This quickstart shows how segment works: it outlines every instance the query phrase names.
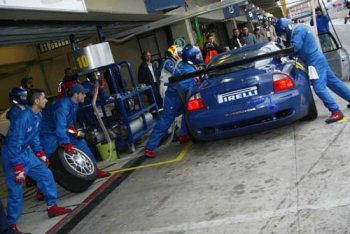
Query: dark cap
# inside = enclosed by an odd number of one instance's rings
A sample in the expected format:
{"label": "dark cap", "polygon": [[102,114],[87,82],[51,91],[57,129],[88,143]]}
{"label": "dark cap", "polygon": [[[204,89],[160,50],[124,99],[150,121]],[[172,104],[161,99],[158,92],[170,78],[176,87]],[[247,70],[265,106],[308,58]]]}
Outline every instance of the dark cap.
{"label": "dark cap", "polygon": [[72,85],[72,86],[69,91],[71,93],[69,94],[80,93],[88,93],[88,90],[84,88],[81,84],[76,84]]}
{"label": "dark cap", "polygon": [[322,13],[322,8],[321,7],[317,7],[316,6],[315,11],[321,11]]}

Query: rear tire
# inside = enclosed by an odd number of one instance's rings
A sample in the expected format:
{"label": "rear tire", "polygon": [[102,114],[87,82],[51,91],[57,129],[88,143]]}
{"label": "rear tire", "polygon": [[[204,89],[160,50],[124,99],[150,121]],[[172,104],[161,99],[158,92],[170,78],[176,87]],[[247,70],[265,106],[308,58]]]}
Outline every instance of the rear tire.
{"label": "rear tire", "polygon": [[311,100],[308,108],[308,114],[300,120],[304,121],[308,121],[316,119],[318,117],[318,113],[316,105],[313,97],[313,94],[310,87],[309,89],[310,93],[309,91],[311,98],[310,96]]}
{"label": "rear tire", "polygon": [[53,173],[56,182],[61,186],[67,190],[76,193],[80,193],[86,191],[97,178],[97,167],[95,162],[93,161],[83,152],[80,149],[74,148],[77,152],[77,155],[70,155],[65,153],[63,149],[60,146],[56,152],[50,160],[50,168]]}
{"label": "rear tire", "polygon": [[1,134],[0,135],[0,153],[1,155],[1,150],[5,140],[5,136]]}

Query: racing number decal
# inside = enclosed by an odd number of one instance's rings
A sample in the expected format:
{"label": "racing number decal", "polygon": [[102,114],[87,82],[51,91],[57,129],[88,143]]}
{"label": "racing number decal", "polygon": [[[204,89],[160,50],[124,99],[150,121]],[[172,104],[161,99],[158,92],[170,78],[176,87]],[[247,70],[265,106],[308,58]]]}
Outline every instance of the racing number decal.
{"label": "racing number decal", "polygon": [[86,55],[82,55],[82,56],[76,58],[77,63],[80,70],[81,69],[88,68],[89,66],[89,61]]}

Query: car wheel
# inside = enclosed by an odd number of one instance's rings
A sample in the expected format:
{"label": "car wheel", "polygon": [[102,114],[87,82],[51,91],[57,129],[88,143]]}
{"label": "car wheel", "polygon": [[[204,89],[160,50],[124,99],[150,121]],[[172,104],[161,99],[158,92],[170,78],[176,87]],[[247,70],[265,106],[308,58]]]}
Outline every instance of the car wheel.
{"label": "car wheel", "polygon": [[56,182],[61,186],[67,190],[72,192],[79,193],[84,191],[88,189],[92,183],[96,180],[97,176],[97,168],[96,163],[87,156],[84,152],[77,148],[73,148],[78,152],[75,154],[69,154],[65,153],[63,148],[59,147],[55,154],[50,159],[50,168],[52,171]]}
{"label": "car wheel", "polygon": [[[1,151],[1,149],[4,143],[5,137],[4,135],[0,134],[0,151]],[[1,153],[1,152],[0,152],[0,153]]]}
{"label": "car wheel", "polygon": [[308,108],[308,112],[306,116],[301,119],[303,121],[313,120],[317,118],[318,114],[317,108],[314,100],[313,95],[311,91],[311,87],[309,92],[311,96],[311,100]]}

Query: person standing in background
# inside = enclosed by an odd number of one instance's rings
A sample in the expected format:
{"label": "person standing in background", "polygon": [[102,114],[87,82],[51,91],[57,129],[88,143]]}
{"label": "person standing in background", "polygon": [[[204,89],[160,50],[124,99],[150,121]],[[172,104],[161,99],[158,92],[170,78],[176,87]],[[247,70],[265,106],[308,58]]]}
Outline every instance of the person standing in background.
{"label": "person standing in background", "polygon": [[208,64],[211,59],[218,54],[222,52],[223,52],[223,50],[215,41],[215,39],[213,35],[212,34],[208,34],[207,36],[207,40],[203,47],[203,48],[202,52],[205,64]]}
{"label": "person standing in background", "polygon": [[256,40],[255,36],[251,33],[249,31],[247,26],[244,26],[242,30],[242,32],[243,30],[242,37],[245,41],[247,46],[249,45],[253,45],[256,44]]}
{"label": "person standing in background", "polygon": [[256,44],[261,43],[267,42],[268,41],[266,37],[260,33],[260,28],[258,27],[254,29],[254,35],[256,40]]}
{"label": "person standing in background", "polygon": [[265,36],[266,37],[268,41],[276,41],[277,39],[276,30],[275,32],[275,27],[266,20],[263,20],[263,25],[260,29],[260,34]]}
{"label": "person standing in background", "polygon": [[[157,103],[158,107],[162,107],[163,105],[162,99],[159,92],[159,73],[157,68],[152,64],[152,60],[151,53],[148,51],[144,51],[142,54],[142,60],[143,60],[138,69],[138,80],[140,84],[144,84],[148,86],[151,86]],[[150,94],[148,95],[149,101],[151,104],[152,97]]]}
{"label": "person standing in background", "polygon": [[26,77],[22,79],[21,80],[21,84],[20,88],[24,90],[28,91],[33,88],[32,77]]}
{"label": "person standing in background", "polygon": [[[322,10],[321,7],[317,7],[315,10],[316,12],[316,16],[317,30],[318,34],[326,33],[329,32],[329,25],[330,19],[328,15],[324,15]],[[309,25],[314,26],[314,23],[312,18]]]}
{"label": "person standing in background", "polygon": [[229,46],[231,50],[234,49],[240,48],[246,45],[244,39],[242,37],[238,28],[234,28],[233,31],[233,35],[231,39],[230,38]]}

